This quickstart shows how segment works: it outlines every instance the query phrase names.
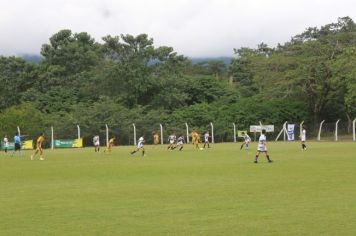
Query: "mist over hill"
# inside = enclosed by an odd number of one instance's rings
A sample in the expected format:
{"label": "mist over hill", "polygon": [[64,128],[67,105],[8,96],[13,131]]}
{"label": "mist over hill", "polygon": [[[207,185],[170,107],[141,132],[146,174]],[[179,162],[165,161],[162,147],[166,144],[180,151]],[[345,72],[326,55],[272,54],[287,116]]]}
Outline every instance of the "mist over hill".
{"label": "mist over hill", "polygon": [[[231,63],[232,57],[228,57],[219,56],[215,57],[188,57],[192,62],[194,64],[199,64],[199,63],[211,61],[216,60],[223,61],[225,65],[227,65]],[[38,63],[42,60],[43,60],[42,56],[37,54],[33,54],[23,53],[25,54],[20,54],[20,57],[24,59],[26,61],[30,63]]]}

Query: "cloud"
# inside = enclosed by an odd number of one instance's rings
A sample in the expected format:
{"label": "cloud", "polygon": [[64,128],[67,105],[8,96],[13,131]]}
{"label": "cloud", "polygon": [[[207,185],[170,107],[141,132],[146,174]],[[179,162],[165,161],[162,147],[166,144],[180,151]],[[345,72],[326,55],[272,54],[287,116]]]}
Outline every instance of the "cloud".
{"label": "cloud", "polygon": [[309,26],[319,26],[337,21],[337,17],[349,16],[355,19],[356,15],[356,5],[352,1],[342,0],[314,0],[300,0],[296,1],[280,0],[271,0],[267,1],[257,0],[244,1],[236,0],[131,0],[74,0],[53,0],[49,1],[41,0],[2,0],[0,4],[0,54],[9,55],[23,53],[39,53],[42,44],[47,43],[50,36],[62,29],[70,29],[74,32],[87,32],[100,41],[102,37],[106,35],[133,34],[146,33],[155,40],[156,46],[163,45],[171,46],[178,52],[188,56],[232,56],[233,48],[246,47],[254,47],[262,41],[272,46],[288,41],[290,37],[301,32]]}

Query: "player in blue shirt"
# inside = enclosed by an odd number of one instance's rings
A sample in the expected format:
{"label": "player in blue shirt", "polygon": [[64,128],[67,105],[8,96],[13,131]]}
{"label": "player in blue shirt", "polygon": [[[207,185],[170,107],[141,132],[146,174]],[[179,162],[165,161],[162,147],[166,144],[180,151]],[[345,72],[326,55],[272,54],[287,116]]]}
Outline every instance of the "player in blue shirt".
{"label": "player in blue shirt", "polygon": [[19,153],[20,156],[21,154],[21,137],[18,132],[16,132],[14,138],[14,150],[12,154],[12,156],[14,155],[17,150]]}

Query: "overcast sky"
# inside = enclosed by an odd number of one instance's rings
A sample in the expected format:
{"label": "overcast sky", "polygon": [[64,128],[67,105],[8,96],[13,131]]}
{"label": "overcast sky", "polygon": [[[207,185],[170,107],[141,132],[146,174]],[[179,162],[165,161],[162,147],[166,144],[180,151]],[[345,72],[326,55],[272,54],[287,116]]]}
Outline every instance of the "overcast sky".
{"label": "overcast sky", "polygon": [[154,39],[156,46],[164,45],[173,47],[178,53],[192,57],[233,56],[233,48],[248,47],[256,47],[260,42],[264,42],[271,46],[286,42],[294,35],[300,33],[310,26],[319,26],[338,21],[338,17],[349,16],[356,21],[356,1],[352,0],[195,0],[0,0],[0,54],[5,56],[27,53],[39,54],[41,45],[48,42],[50,36],[62,29],[70,29],[74,32],[87,32],[100,42],[103,36],[108,35],[133,34],[146,33]]}

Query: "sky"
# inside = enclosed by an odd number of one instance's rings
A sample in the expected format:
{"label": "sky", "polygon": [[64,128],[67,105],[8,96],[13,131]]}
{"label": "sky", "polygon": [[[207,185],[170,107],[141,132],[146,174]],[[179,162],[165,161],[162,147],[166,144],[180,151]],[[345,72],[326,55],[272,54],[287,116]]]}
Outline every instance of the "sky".
{"label": "sky", "polygon": [[52,35],[63,29],[71,29],[74,33],[87,32],[99,42],[102,42],[101,38],[107,35],[129,34],[134,35],[145,33],[154,39],[155,46],[172,46],[177,53],[190,57],[208,57],[233,56],[233,49],[243,47],[256,48],[259,43],[263,42],[274,48],[279,43],[283,44],[309,27],[320,26],[337,21],[338,17],[350,16],[356,22],[356,1],[351,0],[211,0],[0,0],[0,55],[8,56],[26,54],[40,54],[42,44],[47,43]]}

